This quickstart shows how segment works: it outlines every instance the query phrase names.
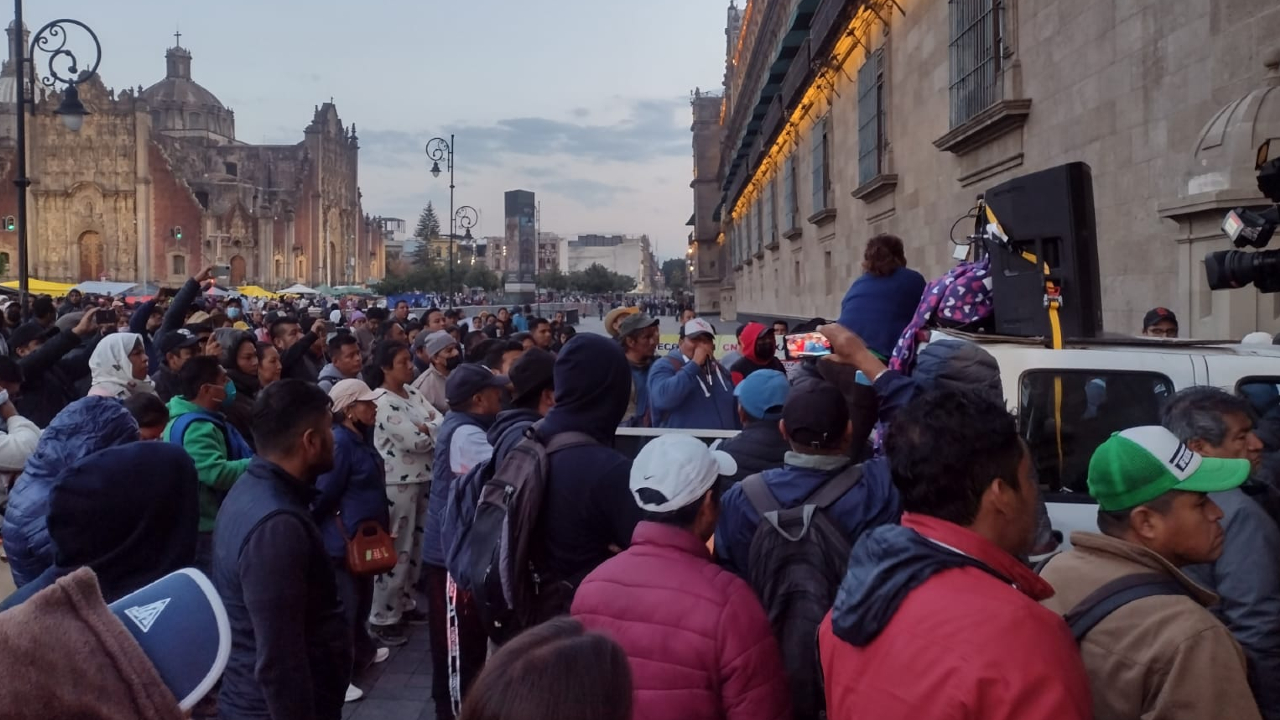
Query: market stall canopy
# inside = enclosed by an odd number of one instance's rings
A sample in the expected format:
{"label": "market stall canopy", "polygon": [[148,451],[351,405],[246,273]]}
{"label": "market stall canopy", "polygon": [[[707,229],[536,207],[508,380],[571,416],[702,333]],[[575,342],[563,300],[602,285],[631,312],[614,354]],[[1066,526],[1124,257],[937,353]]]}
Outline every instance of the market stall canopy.
{"label": "market stall canopy", "polygon": [[232,294],[230,291],[221,287],[214,285],[205,290],[204,294],[216,297],[226,297]]}
{"label": "market stall canopy", "polygon": [[79,290],[81,293],[112,296],[126,295],[138,288],[138,284],[129,282],[91,281],[86,281],[75,286],[74,289]]}
{"label": "market stall canopy", "polygon": [[313,295],[317,294],[316,290],[299,283],[278,291],[281,294],[309,295]]}
{"label": "market stall canopy", "polygon": [[256,285],[239,286],[237,289],[240,294],[247,297],[260,298],[268,298],[272,299],[277,297],[277,294],[266,290]]}
{"label": "market stall canopy", "polygon": [[332,294],[337,295],[348,295],[373,296],[375,293],[367,288],[359,286],[340,286],[332,289]]}
{"label": "market stall canopy", "polygon": [[[37,294],[47,294],[55,296],[63,296],[77,285],[73,284],[52,282],[29,278],[28,283],[28,291]],[[0,283],[0,287],[13,290],[19,290],[19,283],[17,280],[4,283]]]}

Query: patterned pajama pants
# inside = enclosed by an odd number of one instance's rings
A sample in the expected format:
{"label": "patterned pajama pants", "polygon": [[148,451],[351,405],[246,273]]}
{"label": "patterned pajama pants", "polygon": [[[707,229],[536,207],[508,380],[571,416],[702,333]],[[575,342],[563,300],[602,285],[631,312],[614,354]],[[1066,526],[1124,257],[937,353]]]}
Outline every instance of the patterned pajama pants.
{"label": "patterned pajama pants", "polygon": [[389,626],[399,623],[403,613],[416,608],[411,594],[421,572],[421,552],[430,483],[387,485],[387,494],[390,507],[390,532],[395,535],[394,542],[398,557],[395,569],[376,577],[375,581],[372,611],[369,618],[370,625]]}

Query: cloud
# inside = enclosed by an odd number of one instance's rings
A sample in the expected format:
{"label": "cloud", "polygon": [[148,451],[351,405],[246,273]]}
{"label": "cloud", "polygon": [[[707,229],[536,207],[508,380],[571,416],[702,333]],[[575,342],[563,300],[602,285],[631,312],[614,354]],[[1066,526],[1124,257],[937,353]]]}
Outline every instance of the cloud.
{"label": "cloud", "polygon": [[590,114],[590,110],[584,107],[580,107],[572,110],[573,116],[579,118],[587,118]]}
{"label": "cloud", "polygon": [[585,178],[566,178],[547,181],[539,184],[539,189],[548,192],[559,195],[576,202],[586,207],[591,207],[609,204],[621,194],[635,192],[632,188],[602,182]]}
{"label": "cloud", "polygon": [[[459,158],[465,157],[467,164],[507,165],[513,156],[540,157],[561,155],[588,162],[644,162],[655,158],[689,155],[691,140],[686,122],[681,115],[688,112],[685,98],[632,100],[626,108],[626,117],[612,124],[597,124],[540,117],[518,117],[502,119],[488,125],[464,125],[450,130],[457,138]],[[431,134],[425,131],[382,130],[362,127],[360,135],[362,149],[372,163],[388,167],[406,167],[422,162],[422,148]],[[581,119],[591,112],[579,107],[572,114]]]}

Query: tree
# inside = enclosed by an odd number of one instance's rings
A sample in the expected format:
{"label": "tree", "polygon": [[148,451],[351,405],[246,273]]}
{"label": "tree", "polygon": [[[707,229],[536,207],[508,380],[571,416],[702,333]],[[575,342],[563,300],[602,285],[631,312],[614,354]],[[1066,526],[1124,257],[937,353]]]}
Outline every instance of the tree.
{"label": "tree", "polygon": [[480,288],[486,291],[493,291],[499,289],[502,285],[502,278],[494,271],[482,264],[475,264],[466,272],[463,282],[467,287],[476,288]]}
{"label": "tree", "polygon": [[538,286],[542,288],[559,292],[563,292],[569,288],[569,277],[558,269],[553,269],[538,276],[537,281]]}
{"label": "tree", "polygon": [[688,280],[687,265],[685,260],[681,258],[672,258],[663,262],[661,269],[667,288],[672,292],[679,292],[688,289]]}
{"label": "tree", "polygon": [[414,237],[418,243],[412,254],[414,264],[421,269],[433,264],[430,252],[432,239],[440,238],[440,223],[432,203],[428,202],[421,214],[414,232]]}
{"label": "tree", "polygon": [[637,282],[634,277],[627,275],[623,275],[611,272],[613,285],[612,290],[615,292],[620,292],[624,293],[633,291],[637,287]]}

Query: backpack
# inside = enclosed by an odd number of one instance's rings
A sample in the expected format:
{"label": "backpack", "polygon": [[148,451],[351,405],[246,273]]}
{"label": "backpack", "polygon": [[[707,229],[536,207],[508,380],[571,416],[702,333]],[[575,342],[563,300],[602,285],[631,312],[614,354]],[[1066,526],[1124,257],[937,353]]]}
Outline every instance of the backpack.
{"label": "backpack", "polygon": [[504,458],[482,487],[467,543],[470,556],[470,569],[466,571],[486,633],[497,643],[507,641],[521,630],[567,611],[572,592],[563,592],[565,583],[538,571],[535,553],[536,536],[548,479],[548,459],[551,454],[567,448],[599,444],[591,436],[578,432],[560,433],[544,443],[539,431],[540,422],[525,430],[524,437]]}
{"label": "backpack", "polygon": [[470,576],[472,561],[470,539],[483,486],[492,478],[496,469],[494,461],[490,458],[473,466],[466,474],[455,481],[451,489],[442,520],[441,536],[450,539],[444,549],[446,568],[457,586],[467,592],[474,592]]}
{"label": "backpack", "polygon": [[798,720],[808,720],[825,717],[824,691],[816,644],[817,627],[832,606],[846,569],[852,545],[840,529],[827,515],[826,510],[861,480],[861,465],[852,465],[828,480],[796,507],[783,509],[765,483],[763,475],[755,474],[742,481],[743,492],[761,518],[751,541],[748,557],[748,582],[762,602],[779,645],[791,686],[794,716]]}
{"label": "backpack", "polygon": [[226,445],[228,460],[234,461],[253,457],[254,453],[245,440],[235,428],[228,425],[224,419],[208,412],[198,411],[183,414],[174,420],[169,430],[168,441],[179,446],[183,445],[185,433],[193,422],[206,421],[211,423],[221,432]]}

